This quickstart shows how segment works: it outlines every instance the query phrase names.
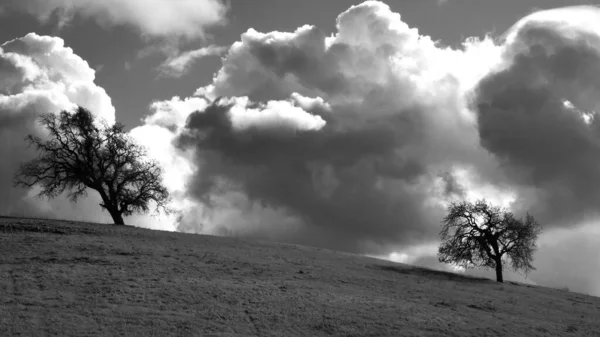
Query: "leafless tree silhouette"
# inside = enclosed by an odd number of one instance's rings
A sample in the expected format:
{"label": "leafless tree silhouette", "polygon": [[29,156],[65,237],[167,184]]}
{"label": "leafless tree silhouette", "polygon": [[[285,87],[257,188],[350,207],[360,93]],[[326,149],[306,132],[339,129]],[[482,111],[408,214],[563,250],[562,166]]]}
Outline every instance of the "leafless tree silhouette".
{"label": "leafless tree silhouette", "polygon": [[169,212],[167,205],[170,199],[168,191],[162,183],[162,169],[157,162],[147,159],[145,148],[137,144],[124,130],[124,126],[118,123],[110,125],[104,121],[95,120],[91,112],[79,106],[72,112],[64,110],[57,115],[50,113],[40,116],[40,123],[49,133],[49,141],[29,134],[25,139],[39,151],[38,157],[26,163],[22,164],[14,178],[15,185],[28,188],[38,185],[42,187],[39,197],[53,198],[67,191],[71,201],[76,202],[78,198],[86,194],[88,188],[97,191],[103,200],[100,206],[109,212],[115,224],[124,225],[123,216],[149,211],[153,203],[157,212],[161,210]]}
{"label": "leafless tree silhouette", "polygon": [[527,214],[524,219],[516,219],[512,213],[502,208],[490,205],[484,200],[480,200],[475,203],[465,202],[453,203],[448,207],[447,212],[440,235],[442,242],[439,248],[438,257],[440,262],[453,263],[466,268],[481,266],[495,269],[497,282],[503,282],[503,262],[510,260],[511,265],[514,270],[522,270],[526,273],[535,269],[532,264],[533,254],[536,248],[536,240],[541,231],[541,226],[531,215]]}

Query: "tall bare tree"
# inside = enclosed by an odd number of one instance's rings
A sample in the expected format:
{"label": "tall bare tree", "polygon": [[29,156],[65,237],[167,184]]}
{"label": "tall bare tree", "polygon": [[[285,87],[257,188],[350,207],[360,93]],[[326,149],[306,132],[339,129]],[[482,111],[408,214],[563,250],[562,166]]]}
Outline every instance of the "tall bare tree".
{"label": "tall bare tree", "polygon": [[535,269],[532,264],[533,254],[536,248],[536,240],[541,231],[541,226],[531,215],[527,214],[524,219],[516,219],[512,213],[499,207],[489,205],[484,199],[474,203],[467,202],[453,203],[448,207],[447,212],[440,235],[442,242],[439,248],[438,257],[440,262],[453,263],[466,268],[481,266],[495,269],[497,282],[503,282],[503,263],[509,260],[514,270],[522,270],[526,273]]}
{"label": "tall bare tree", "polygon": [[169,212],[167,205],[170,199],[168,191],[162,183],[162,169],[157,162],[147,159],[145,148],[137,144],[124,130],[124,126],[118,123],[110,125],[104,121],[95,120],[90,111],[79,106],[72,112],[64,110],[57,115],[50,113],[40,116],[40,123],[49,132],[49,139],[45,140],[37,136],[29,135],[25,139],[39,151],[38,157],[21,165],[14,179],[15,185],[28,188],[38,185],[43,188],[38,195],[53,198],[66,191],[74,203],[90,189],[97,191],[102,199],[100,206],[108,211],[115,224],[124,225],[123,216],[149,211],[153,203],[157,212],[161,210]]}

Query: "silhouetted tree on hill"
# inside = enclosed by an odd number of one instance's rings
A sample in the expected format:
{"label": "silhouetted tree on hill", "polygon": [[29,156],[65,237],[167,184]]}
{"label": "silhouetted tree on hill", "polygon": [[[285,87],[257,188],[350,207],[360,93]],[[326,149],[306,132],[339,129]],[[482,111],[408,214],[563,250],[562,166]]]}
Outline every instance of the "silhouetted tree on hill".
{"label": "silhouetted tree on hill", "polygon": [[15,185],[29,188],[38,185],[43,188],[38,196],[55,197],[66,191],[73,202],[77,201],[80,196],[85,195],[88,188],[98,192],[102,200],[100,206],[109,212],[115,224],[124,225],[123,217],[138,212],[147,212],[153,202],[157,211],[162,210],[168,213],[169,192],[162,183],[162,170],[158,163],[146,158],[146,150],[135,142],[128,134],[123,131],[124,126],[118,123],[110,125],[103,121],[96,121],[90,111],[80,107],[71,113],[63,110],[58,115],[50,113],[40,116],[40,122],[49,133],[49,141],[29,134],[26,140],[40,152],[37,158],[21,165],[14,179]]}
{"label": "silhouetted tree on hill", "polygon": [[473,203],[468,202],[452,203],[447,210],[447,215],[443,221],[443,226],[440,235],[442,241],[438,253],[439,262],[453,263],[466,268],[481,266],[495,269],[497,282],[503,282],[503,263],[510,261],[513,270],[522,270],[526,273],[535,269],[532,264],[533,254],[536,248],[536,240],[541,231],[541,226],[531,215],[527,214],[524,219],[516,219],[512,213],[502,208],[489,205],[484,199]]}

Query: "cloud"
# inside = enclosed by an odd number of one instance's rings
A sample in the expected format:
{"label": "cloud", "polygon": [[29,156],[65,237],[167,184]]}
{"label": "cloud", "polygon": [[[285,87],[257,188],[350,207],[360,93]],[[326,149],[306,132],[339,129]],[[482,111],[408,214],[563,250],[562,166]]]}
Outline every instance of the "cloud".
{"label": "cloud", "polygon": [[105,67],[103,64],[99,64],[94,67],[95,71],[95,73],[100,73],[103,69],[104,71],[104,67]]}
{"label": "cloud", "polygon": [[159,67],[159,70],[163,75],[171,77],[181,77],[193,64],[193,63],[202,58],[210,56],[219,56],[228,50],[226,47],[211,45],[210,46],[188,51],[168,57]]}
{"label": "cloud", "polygon": [[[291,33],[281,32],[261,33],[250,28],[230,49],[212,83],[198,90],[197,95],[216,100],[204,109],[192,113],[179,133],[177,148],[194,151],[197,170],[189,183],[189,193],[195,200],[209,205],[215,213],[230,214],[229,222],[219,226],[257,236],[283,237],[314,244],[319,237],[328,246],[353,251],[407,244],[435,236],[444,208],[439,201],[444,195],[430,192],[438,188],[440,172],[485,161],[478,158],[486,153],[478,146],[474,115],[466,109],[466,102],[456,98],[466,89],[448,67],[468,69],[460,56],[464,51],[438,48],[430,38],[407,26],[388,6],[378,2],[366,2],[341,14],[337,21],[338,32],[330,38],[315,26],[304,26]],[[473,49],[490,47],[486,42],[472,39],[468,47]],[[471,67],[460,78],[474,78],[477,67]],[[285,230],[272,231],[276,224],[286,224]],[[248,223],[247,218],[261,218],[265,220]]]}
{"label": "cloud", "polygon": [[96,115],[112,123],[115,118],[115,111],[110,98],[103,89],[95,84],[95,72],[88,63],[75,54],[71,48],[65,47],[62,39],[54,37],[40,36],[34,33],[30,33],[24,37],[6,42],[0,46],[0,71],[3,75],[0,84],[0,106],[2,110],[3,126],[8,126],[7,122],[20,123],[40,112],[44,112],[54,109],[67,109],[79,105],[93,107]]}
{"label": "cloud", "polygon": [[508,32],[503,54],[504,66],[485,77],[477,87],[474,105],[477,111],[479,132],[481,144],[499,159],[513,188],[520,191],[517,202],[521,208],[528,209],[549,225],[577,224],[584,220],[598,216],[597,206],[600,201],[600,185],[596,181],[597,172],[600,167],[600,122],[594,117],[600,108],[597,92],[600,88],[600,30],[596,20],[600,20],[600,9],[593,7],[575,7],[536,13],[518,23]]}
{"label": "cloud", "polygon": [[224,22],[227,10],[227,6],[219,0],[105,0],[101,1],[91,0],[33,0],[29,1],[9,0],[6,6],[27,12],[38,17],[42,21],[48,21],[55,13],[59,18],[60,24],[66,24],[75,14],[93,20],[104,26],[127,26],[136,29],[143,35],[149,37],[180,37],[190,39],[201,38],[205,36],[207,28]]}

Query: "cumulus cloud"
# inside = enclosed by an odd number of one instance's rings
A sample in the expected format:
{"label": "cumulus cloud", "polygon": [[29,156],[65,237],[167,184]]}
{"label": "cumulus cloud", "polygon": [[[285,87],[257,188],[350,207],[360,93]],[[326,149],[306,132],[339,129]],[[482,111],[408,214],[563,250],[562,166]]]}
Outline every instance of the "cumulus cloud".
{"label": "cumulus cloud", "polygon": [[4,6],[10,8],[14,8],[25,11],[36,16],[42,21],[48,21],[55,13],[59,18],[61,24],[65,24],[75,15],[80,15],[85,18],[93,19],[98,23],[105,26],[120,25],[128,26],[138,30],[142,34],[149,37],[170,37],[197,38],[204,36],[208,27],[222,23],[225,19],[227,8],[221,0],[105,0],[101,1],[91,0],[33,0],[29,1],[9,0]]}
{"label": "cumulus cloud", "polygon": [[6,42],[0,46],[0,72],[2,76],[0,83],[0,108],[2,112],[2,126],[22,124],[40,112],[46,112],[51,110],[72,108],[78,105],[93,107],[95,115],[112,123],[115,118],[115,111],[110,98],[103,89],[95,84],[95,72],[88,63],[75,54],[71,48],[65,47],[62,39],[54,37],[40,36],[34,33],[30,33],[24,37]]}
{"label": "cumulus cloud", "polygon": [[[241,208],[252,214],[264,214],[265,221],[248,224],[244,216],[234,216],[227,226],[229,230],[241,230],[248,234],[268,232],[276,223],[284,223],[297,241],[313,243],[320,237],[327,246],[353,251],[375,250],[395,245],[400,246],[435,236],[444,208],[440,201],[444,196],[430,192],[439,188],[439,173],[487,161],[479,158],[486,153],[478,146],[473,114],[468,111],[465,102],[457,98],[465,89],[456,75],[446,69],[466,68],[460,51],[438,48],[430,38],[409,27],[386,5],[379,2],[366,2],[341,14],[337,21],[338,32],[330,37],[316,27],[304,26],[291,33],[283,32],[260,33],[250,28],[230,49],[212,83],[198,90],[197,94],[215,101],[209,106],[190,115],[178,138],[178,149],[194,150],[197,170],[189,184],[191,196],[203,201],[210,200],[215,213],[237,214]],[[495,47],[475,39],[470,41],[471,49]],[[475,70],[469,70],[463,77],[475,77]],[[279,230],[280,237],[288,237],[285,230]]]}
{"label": "cumulus cloud", "polygon": [[163,75],[171,77],[180,77],[198,60],[210,56],[221,56],[228,48],[221,46],[210,45],[210,46],[188,51],[171,56],[164,61],[159,67],[159,70]]}
{"label": "cumulus cloud", "polygon": [[156,229],[171,230],[183,229],[185,223],[190,222],[189,218],[193,219],[196,228],[201,228],[204,219],[203,212],[204,206],[190,199],[187,192],[188,186],[188,181],[196,170],[192,151],[183,151],[176,148],[175,139],[181,131],[189,115],[194,111],[206,109],[210,103],[207,99],[198,97],[187,98],[182,100],[178,97],[174,97],[169,101],[156,101],[150,104],[150,113],[143,121],[143,125],[133,128],[130,132],[131,136],[148,149],[148,155],[159,162],[164,171],[163,182],[170,192],[173,200],[170,206],[175,212],[169,215],[161,215],[157,218],[150,219],[147,215],[137,215],[128,220],[131,224],[147,228],[149,223]]}

